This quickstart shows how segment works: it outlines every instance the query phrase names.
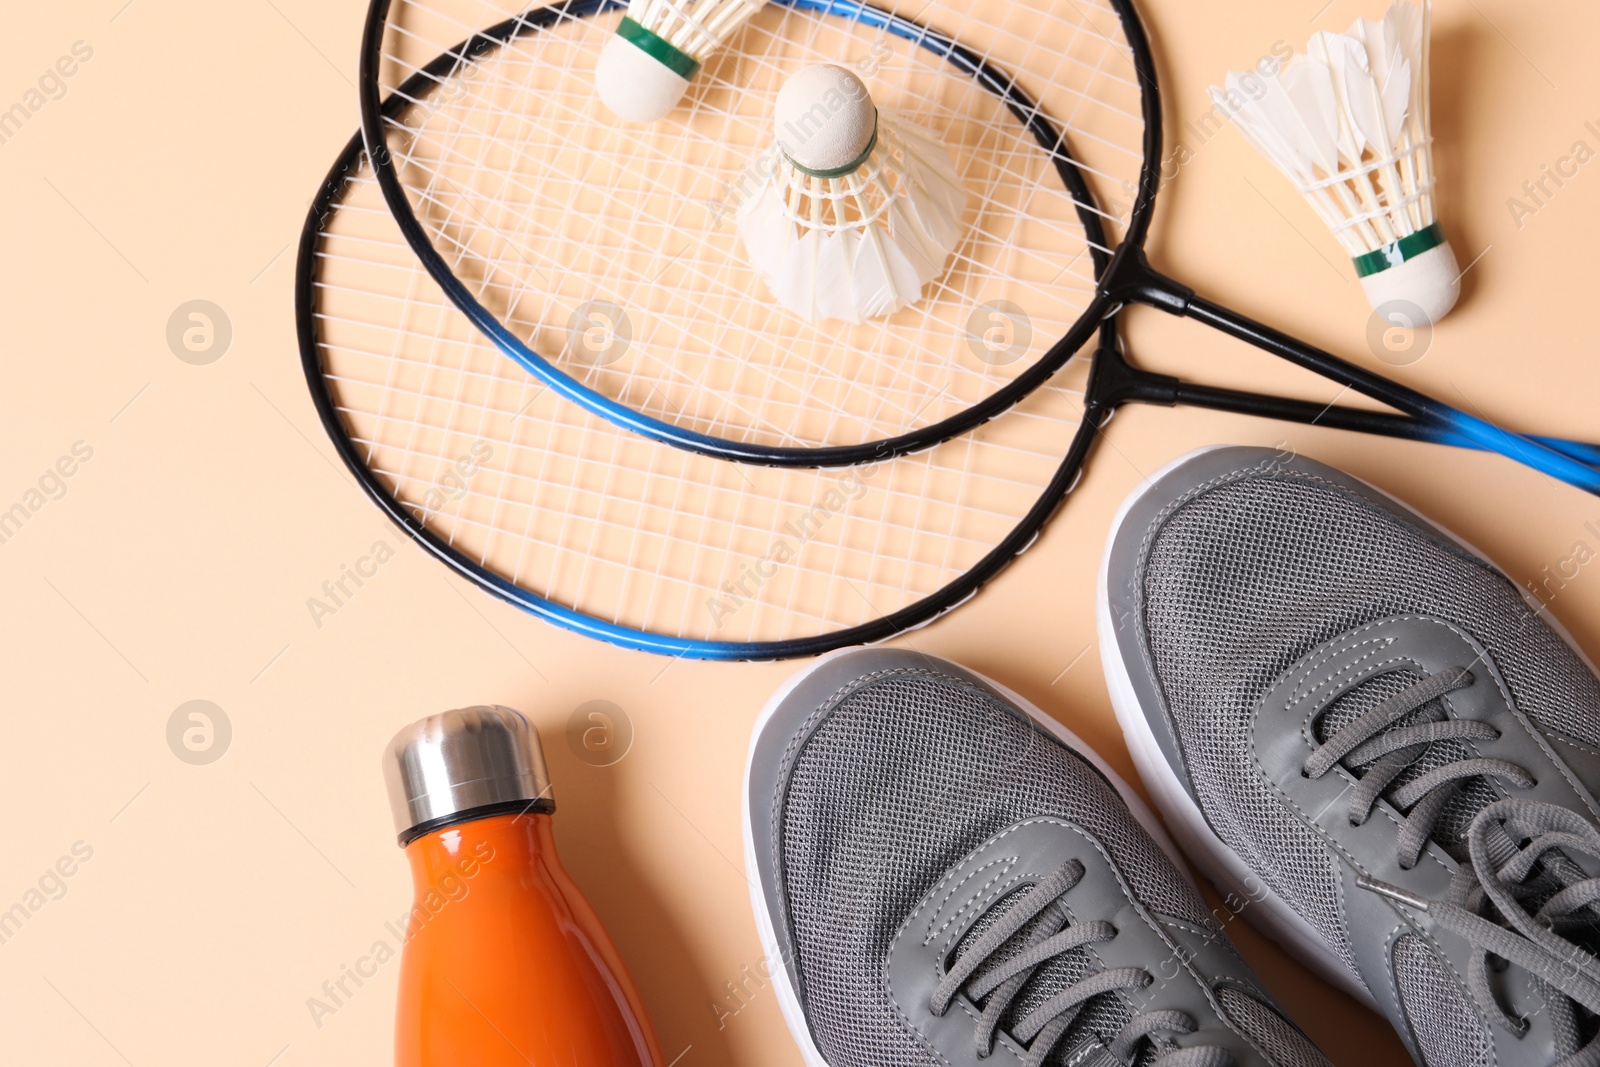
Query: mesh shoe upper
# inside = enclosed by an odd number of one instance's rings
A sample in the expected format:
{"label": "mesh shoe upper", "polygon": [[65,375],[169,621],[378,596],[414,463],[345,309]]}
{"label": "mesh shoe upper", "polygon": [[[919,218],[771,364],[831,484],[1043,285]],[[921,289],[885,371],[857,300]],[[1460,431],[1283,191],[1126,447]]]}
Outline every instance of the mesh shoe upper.
{"label": "mesh shoe upper", "polygon": [[[1357,635],[1386,620],[1413,620],[1454,633],[1477,650],[1460,666],[1476,673],[1478,686],[1500,685],[1542,752],[1540,772],[1566,777],[1573,792],[1592,802],[1600,738],[1600,686],[1587,665],[1498,570],[1379,494],[1318,463],[1259,450],[1229,449],[1207,453],[1167,475],[1130,510],[1108,555],[1107,618],[1121,659],[1154,737],[1214,835],[1318,933],[1349,974],[1366,985],[1381,1006],[1399,999],[1415,1049],[1432,1066],[1492,1062],[1489,1027],[1466,994],[1466,982],[1416,939],[1373,947],[1353,932],[1350,877],[1372,859],[1341,841],[1339,824],[1318,810],[1304,810],[1263,765],[1262,704],[1293,668],[1312,678],[1319,650],[1340,641],[1341,666],[1320,684],[1337,684],[1338,670],[1363,670],[1365,680],[1281,727],[1299,726],[1305,753],[1420,680],[1401,660],[1406,638],[1356,654]],[[1433,826],[1428,862],[1451,870],[1469,823],[1486,805],[1517,791],[1487,774],[1456,781]],[[1495,755],[1493,746],[1453,737],[1403,750],[1386,798],[1448,764]],[[1448,695],[1409,712],[1392,730],[1453,720]],[[1388,988],[1376,988],[1361,953],[1390,952]],[[1359,791],[1363,766],[1340,771],[1349,792]],[[1393,667],[1363,663],[1363,657],[1395,656]],[[1402,820],[1406,813],[1380,802],[1385,819]]]}
{"label": "mesh shoe upper", "polygon": [[[1131,814],[1118,793],[1097,769],[980,681],[928,657],[884,650],[834,662],[844,680],[834,689],[791,696],[805,706],[765,732],[782,734],[783,746],[753,763],[749,803],[766,817],[752,820],[752,839],[777,937],[815,1044],[832,1067],[879,1067],[951,1063],[950,1055],[888,987],[885,962],[901,928],[919,907],[942,902],[932,891],[982,847],[1032,819],[1060,819],[1097,844],[1140,908],[1188,928],[1200,939],[1225,944],[1210,912],[1191,884]],[[1244,977],[1230,991],[1230,1025],[1263,1052],[1254,1062],[1318,1065],[1327,1062],[1264,998],[1230,949],[1227,953]],[[1018,991],[1001,1029],[1107,964],[1092,946],[1055,957]],[[1097,1031],[1107,1042],[1150,1004],[1149,998],[1118,993],[1094,998],[1072,1025]],[[954,964],[1024,894],[1019,891],[971,909],[950,961]],[[1009,942],[998,958],[1018,950]]]}

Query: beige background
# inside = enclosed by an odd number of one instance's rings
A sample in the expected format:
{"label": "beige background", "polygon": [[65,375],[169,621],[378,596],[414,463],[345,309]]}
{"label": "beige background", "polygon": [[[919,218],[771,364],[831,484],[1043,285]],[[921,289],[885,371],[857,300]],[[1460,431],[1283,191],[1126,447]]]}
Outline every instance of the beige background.
{"label": "beige background", "polygon": [[[376,758],[394,729],[423,714],[473,701],[514,704],[541,723],[558,789],[561,851],[629,959],[669,1056],[685,1067],[799,1063],[769,989],[749,976],[760,960],[742,868],[737,792],[754,711],[793,666],[676,663],[599,646],[540,624],[458,582],[402,540],[335,467],[301,383],[292,329],[293,242],[311,191],[357,120],[353,89],[360,0],[78,0],[10,5],[0,45],[0,110],[20,100],[80,40],[94,53],[0,150],[0,193],[8,204],[0,276],[6,387],[0,390],[0,511],[20,501],[79,440],[94,454],[0,551],[0,666],[6,711],[0,801],[6,824],[0,910],[20,901],[78,841],[93,854],[0,950],[0,1020],[7,1063],[341,1065],[387,1063],[396,968],[391,963],[318,1027],[305,1002],[371,947],[409,900],[405,864],[393,843]],[[1469,271],[1465,301],[1404,379],[1521,428],[1600,438],[1593,310],[1600,223],[1600,163],[1583,169],[1519,227],[1506,202],[1583,140],[1600,150],[1600,10],[1590,3],[1441,0],[1436,13],[1435,109],[1445,222]],[[1120,414],[1071,505],[1027,556],[972,604],[912,638],[918,648],[959,659],[1039,701],[1131,774],[1099,671],[1093,619],[1093,568],[1114,507],[1147,471],[1201,443],[1285,443],[1377,482],[1478,543],[1526,583],[1600,539],[1600,503],[1500,460],[1210,414],[1141,409]],[[1355,0],[1148,1],[1173,133],[1195,151],[1165,195],[1152,258],[1210,295],[1369,364],[1366,304],[1335,244],[1293,192],[1228,129],[1203,143],[1182,125],[1208,110],[1202,90],[1226,70],[1362,14]],[[1202,329],[1135,312],[1131,348],[1149,366],[1330,401],[1338,391]],[[1403,1063],[1385,1024],[1311,980],[1239,923],[1240,945],[1335,1062]],[[570,711],[593,698],[616,702],[633,722],[633,750],[610,769],[581,763],[564,736]],[[220,304],[233,324],[232,348],[212,366],[181,363],[164,340],[172,310],[197,297]],[[206,767],[180,762],[165,741],[168,717],[193,698],[222,706],[235,732],[224,758]],[[399,551],[352,601],[317,627],[305,602],[380,540]],[[1551,609],[1592,653],[1600,650],[1600,568],[1589,567],[1558,592]]]}

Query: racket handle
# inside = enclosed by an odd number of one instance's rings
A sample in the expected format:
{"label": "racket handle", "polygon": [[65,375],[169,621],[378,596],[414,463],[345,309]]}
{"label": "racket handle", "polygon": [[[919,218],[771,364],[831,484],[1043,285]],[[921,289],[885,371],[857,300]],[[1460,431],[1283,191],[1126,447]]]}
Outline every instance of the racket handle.
{"label": "racket handle", "polygon": [[[1394,438],[1483,451],[1482,447],[1467,438],[1447,432],[1408,416],[1337,405],[1329,405],[1241,391],[1174,382],[1166,391],[1164,403],[1208,409]],[[1530,440],[1588,466],[1600,468],[1600,444],[1529,434]]]}
{"label": "racket handle", "polygon": [[[1442,443],[1460,443],[1496,453],[1600,497],[1600,469],[1545,442],[1517,434],[1384,377],[1371,372],[1200,297],[1191,296],[1183,302],[1182,314],[1206,323],[1227,334],[1355,390],[1428,424],[1438,432]],[[1167,304],[1156,304],[1170,311]]]}
{"label": "racket handle", "polygon": [[[1189,383],[1173,376],[1153,373],[1133,367],[1121,352],[1113,315],[1104,322],[1087,393],[1091,402],[1108,411],[1129,403],[1192,407],[1482,451],[1483,447],[1470,439],[1408,416]],[[1600,468],[1600,444],[1530,434],[1528,439],[1587,466]]]}

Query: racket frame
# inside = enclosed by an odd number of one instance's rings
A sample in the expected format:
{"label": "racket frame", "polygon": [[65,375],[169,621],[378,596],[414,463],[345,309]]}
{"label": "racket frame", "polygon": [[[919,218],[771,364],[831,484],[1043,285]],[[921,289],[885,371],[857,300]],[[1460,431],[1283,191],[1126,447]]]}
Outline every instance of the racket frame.
{"label": "racket frame", "polygon": [[[358,82],[362,135],[385,201],[408,244],[449,299],[503,353],[569,401],[646,438],[713,457],[776,467],[833,468],[875,463],[929,448],[973,430],[1010,409],[1046,382],[1091,339],[1114,301],[1100,288],[1066,335],[1008,384],[955,415],[890,438],[849,445],[781,446],[719,438],[638,412],[578,381],[536,351],[504,324],[457,277],[416,214],[388,145],[385,123],[406,109],[389,105],[398,98],[417,97],[461,63],[470,62],[522,36],[570,18],[583,18],[626,9],[624,0],[567,0],[531,9],[472,35],[411,76],[385,100],[380,90],[384,37],[393,0],[371,0],[363,33]],[[946,60],[999,99],[1047,153],[1072,200],[1098,276],[1109,262],[1109,243],[1095,199],[1066,143],[1065,135],[1009,74],[949,37],[915,21],[858,0],[770,0],[777,6],[846,18],[887,31]]]}

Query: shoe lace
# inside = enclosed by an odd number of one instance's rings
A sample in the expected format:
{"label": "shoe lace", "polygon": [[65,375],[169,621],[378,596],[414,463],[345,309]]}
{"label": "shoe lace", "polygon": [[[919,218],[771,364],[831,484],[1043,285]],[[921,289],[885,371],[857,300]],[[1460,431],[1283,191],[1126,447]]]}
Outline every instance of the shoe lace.
{"label": "shoe lace", "polygon": [[[1430,900],[1364,875],[1359,884],[1429,914],[1435,923],[1473,945],[1468,967],[1468,990],[1483,1011],[1511,1033],[1524,1034],[1529,1024],[1503,1007],[1490,980],[1490,956],[1523,968],[1542,989],[1556,1034],[1560,1067],[1600,1067],[1600,1035],[1579,1048],[1580,1027],[1575,1004],[1600,1015],[1600,959],[1570,935],[1600,931],[1600,878],[1588,876],[1573,857],[1581,854],[1600,859],[1600,828],[1570,808],[1526,798],[1505,798],[1489,802],[1474,814],[1464,836],[1465,860],[1457,868],[1444,899]],[[1317,779],[1337,765],[1365,769],[1350,796],[1348,814],[1353,825],[1365,822],[1385,794],[1402,814],[1397,848],[1401,869],[1412,868],[1432,835],[1447,804],[1467,778],[1483,775],[1526,790],[1536,783],[1527,770],[1508,760],[1472,756],[1451,760],[1391,790],[1396,778],[1434,742],[1494,740],[1501,735],[1491,724],[1470,720],[1447,720],[1435,701],[1474,682],[1469,671],[1453,667],[1426,677],[1370,709],[1334,733],[1305,761],[1305,774]]]}
{"label": "shoe lace", "polygon": [[[982,1008],[975,1025],[975,1044],[979,1059],[990,1055],[1003,1016],[1039,968],[1065,953],[1119,936],[1113,924],[1100,920],[1071,924],[1062,898],[1085,876],[1079,861],[1070,860],[1026,892],[960,956],[934,990],[930,1007],[935,1015],[944,1016],[960,992]],[[1145,988],[1155,981],[1143,968],[1108,968],[1095,972],[1049,996],[1011,1025],[1009,1032],[1028,1047],[1022,1067],[1040,1067],[1091,999],[1104,994]],[[1210,1046],[1178,1047],[1155,1042],[1159,1034],[1191,1034],[1198,1028],[1194,1018],[1180,1011],[1158,1010],[1136,1014],[1090,1066],[1099,1062],[1130,1063],[1139,1042],[1149,1038],[1157,1051],[1151,1067],[1234,1067],[1236,1061],[1226,1049]],[[1002,949],[1027,927],[1018,952],[1003,956]]]}
{"label": "shoe lace", "polygon": [[1364,770],[1348,797],[1347,812],[1351,825],[1363,825],[1386,795],[1403,814],[1397,846],[1400,868],[1410,870],[1432,837],[1443,811],[1466,779],[1478,777],[1498,779],[1518,788],[1529,788],[1536,782],[1524,768],[1508,760],[1473,757],[1450,760],[1391,790],[1396,779],[1431,745],[1445,741],[1469,742],[1498,739],[1501,733],[1490,724],[1474,720],[1450,720],[1436,703],[1440,697],[1473,684],[1473,674],[1462,668],[1450,668],[1431,675],[1391,696],[1332,733],[1304,762],[1304,773],[1312,779],[1321,778],[1339,764]]}

